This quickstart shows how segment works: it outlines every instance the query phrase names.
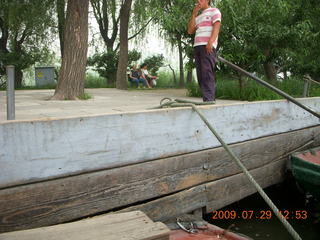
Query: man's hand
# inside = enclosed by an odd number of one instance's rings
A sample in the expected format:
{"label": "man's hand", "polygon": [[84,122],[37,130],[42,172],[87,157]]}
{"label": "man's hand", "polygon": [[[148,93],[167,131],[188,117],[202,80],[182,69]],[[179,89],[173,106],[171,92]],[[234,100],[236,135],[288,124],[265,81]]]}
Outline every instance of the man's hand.
{"label": "man's hand", "polygon": [[213,41],[210,41],[210,39],[206,46],[206,50],[207,54],[211,54],[213,51]]}
{"label": "man's hand", "polygon": [[196,4],[193,10],[192,14],[195,18],[198,14],[198,12],[199,12],[201,8],[200,4]]}
{"label": "man's hand", "polygon": [[201,4],[200,6],[199,1],[194,7],[191,17],[188,23],[188,31],[187,29],[188,34],[194,34],[196,31],[196,25],[195,18],[196,18],[198,14],[201,9]]}
{"label": "man's hand", "polygon": [[217,38],[219,33],[221,24],[220,21],[218,21],[213,24],[213,30],[207,45],[206,46],[206,51],[209,55],[213,50],[213,44]]}

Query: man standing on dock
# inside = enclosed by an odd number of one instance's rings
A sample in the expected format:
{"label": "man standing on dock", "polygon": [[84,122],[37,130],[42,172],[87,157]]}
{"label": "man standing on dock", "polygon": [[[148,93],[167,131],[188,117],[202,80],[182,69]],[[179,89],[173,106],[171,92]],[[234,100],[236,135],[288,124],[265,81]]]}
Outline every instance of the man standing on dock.
{"label": "man standing on dock", "polygon": [[[198,82],[203,94],[203,101],[208,102],[215,101],[215,74],[216,54],[216,50],[218,42],[218,37],[220,29],[221,19],[221,14],[219,9],[210,7],[210,0],[197,0],[188,24],[188,34],[195,34],[194,48],[194,52],[196,67]],[[198,13],[202,10],[201,14]]]}

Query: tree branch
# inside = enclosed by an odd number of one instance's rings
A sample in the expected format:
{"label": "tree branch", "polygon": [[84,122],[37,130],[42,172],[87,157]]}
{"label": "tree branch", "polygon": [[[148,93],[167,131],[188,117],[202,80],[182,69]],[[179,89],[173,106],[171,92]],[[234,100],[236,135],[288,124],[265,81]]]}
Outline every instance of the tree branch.
{"label": "tree branch", "polygon": [[114,51],[117,51],[118,50],[120,46],[120,42],[119,42],[116,47]]}
{"label": "tree branch", "polygon": [[4,52],[8,52],[7,45],[8,40],[9,36],[9,32],[5,25],[5,24],[4,20],[0,17],[0,27],[2,35],[1,34],[0,43],[0,49]]}
{"label": "tree branch", "polygon": [[127,39],[130,40],[134,38],[142,32],[149,24],[154,18],[153,17],[149,19],[147,23],[143,26],[142,25],[141,29],[130,37]]}
{"label": "tree branch", "polygon": [[113,30],[112,34],[111,39],[113,42],[115,41],[117,36],[118,36],[118,25],[120,18],[120,11],[117,19],[116,16],[116,4],[115,0],[113,0],[112,3],[112,16],[113,26]]}
{"label": "tree branch", "polygon": [[[104,25],[104,29],[107,33],[107,37],[108,35],[109,25],[108,10],[108,5],[106,0],[103,0],[102,5],[102,20]],[[109,37],[108,38],[109,40]]]}
{"label": "tree branch", "polygon": [[17,39],[17,44],[22,45],[25,40],[28,36],[27,32],[28,32],[27,26],[23,31],[22,34],[21,38],[18,40]]}

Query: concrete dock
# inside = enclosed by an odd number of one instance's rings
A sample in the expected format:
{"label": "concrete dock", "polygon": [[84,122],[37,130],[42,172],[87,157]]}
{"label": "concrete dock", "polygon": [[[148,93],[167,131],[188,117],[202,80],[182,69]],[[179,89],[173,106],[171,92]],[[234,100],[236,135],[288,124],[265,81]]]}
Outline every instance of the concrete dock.
{"label": "concrete dock", "polygon": [[[92,98],[88,100],[74,101],[53,101],[48,99],[54,94],[54,90],[19,90],[15,92],[15,98],[16,120],[24,120],[50,118],[59,118],[91,115],[139,111],[159,105],[161,99],[165,97],[187,99],[197,101],[201,101],[201,98],[186,97],[186,89],[180,89],[134,90],[120,90],[112,88],[100,88],[98,89],[86,89],[85,92],[90,94]],[[7,119],[6,112],[6,91],[0,91],[0,121],[4,121]],[[217,100],[217,104],[231,104],[240,101],[224,100]]]}

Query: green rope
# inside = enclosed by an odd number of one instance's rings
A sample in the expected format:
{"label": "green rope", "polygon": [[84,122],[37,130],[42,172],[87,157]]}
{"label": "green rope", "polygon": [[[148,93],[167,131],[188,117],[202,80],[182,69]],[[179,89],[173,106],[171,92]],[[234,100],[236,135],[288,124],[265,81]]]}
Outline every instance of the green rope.
{"label": "green rope", "polygon": [[[191,107],[200,117],[208,127],[222,145],[223,147],[231,157],[237,164],[242,170],[249,180],[254,186],[262,197],[282,223],[295,240],[300,240],[302,239],[299,235],[290,224],[283,216],[275,205],[260,186],[255,180],[250,173],[239,159],[231,150],[229,147],[211,125],[203,114],[199,110],[195,105],[208,105],[213,103],[202,103],[189,101],[178,99],[173,100],[169,98],[161,99],[160,106],[155,108],[174,107]],[[167,102],[164,101],[167,100]]]}
{"label": "green rope", "polygon": [[[192,100],[176,99],[172,100],[171,98],[164,98],[160,101],[160,105],[156,107],[150,108],[148,109],[159,109],[167,107],[188,107],[192,106],[189,104],[198,105],[211,105],[215,104],[215,101],[202,102],[190,101]],[[176,106],[175,104],[180,104]],[[188,105],[183,105],[186,104]]]}

